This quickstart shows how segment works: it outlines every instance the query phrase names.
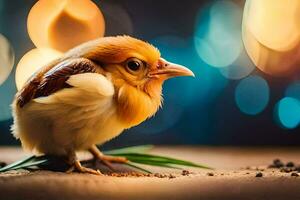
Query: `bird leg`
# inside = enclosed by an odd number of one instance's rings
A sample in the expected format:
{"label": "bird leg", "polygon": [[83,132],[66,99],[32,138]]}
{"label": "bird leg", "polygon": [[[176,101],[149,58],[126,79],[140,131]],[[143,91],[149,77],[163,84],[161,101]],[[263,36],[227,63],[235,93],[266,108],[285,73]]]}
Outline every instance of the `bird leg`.
{"label": "bird leg", "polygon": [[68,162],[71,166],[66,172],[66,173],[70,173],[74,171],[80,172],[83,173],[88,173],[98,175],[102,175],[102,173],[98,170],[90,169],[92,168],[83,167],[77,157],[75,153],[76,152],[72,152],[68,157],[67,163]]}
{"label": "bird leg", "polygon": [[98,159],[109,168],[112,170],[114,170],[114,168],[111,164],[111,162],[114,163],[126,163],[128,160],[124,157],[111,156],[105,155],[98,149],[96,145],[93,145],[89,150],[96,159]]}

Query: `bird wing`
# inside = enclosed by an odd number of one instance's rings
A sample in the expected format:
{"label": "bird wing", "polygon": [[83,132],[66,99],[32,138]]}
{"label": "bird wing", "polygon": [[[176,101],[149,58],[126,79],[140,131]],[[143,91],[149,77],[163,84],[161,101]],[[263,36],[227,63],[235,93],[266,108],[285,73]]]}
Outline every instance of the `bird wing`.
{"label": "bird wing", "polygon": [[84,58],[70,58],[55,65],[48,70],[43,69],[28,81],[21,91],[17,93],[16,97],[17,105],[22,107],[32,100],[41,97],[45,97],[50,95],[57,91],[62,90],[60,89],[74,87],[76,84],[76,80],[74,84],[70,84],[69,78],[73,76],[78,74],[91,73],[100,73],[100,67],[88,59]]}

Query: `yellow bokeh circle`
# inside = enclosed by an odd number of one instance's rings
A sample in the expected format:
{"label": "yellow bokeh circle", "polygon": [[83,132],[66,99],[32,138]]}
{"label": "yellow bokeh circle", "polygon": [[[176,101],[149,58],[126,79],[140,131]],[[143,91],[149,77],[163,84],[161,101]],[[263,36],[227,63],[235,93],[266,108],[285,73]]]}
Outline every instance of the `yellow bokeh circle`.
{"label": "yellow bokeh circle", "polygon": [[19,62],[16,68],[16,72],[15,77],[17,89],[20,90],[28,79],[38,70],[50,62],[62,56],[62,53],[58,51],[52,49],[44,48],[37,48],[31,50],[24,55]]}
{"label": "yellow bokeh circle", "polygon": [[91,0],[40,0],[31,8],[27,21],[27,25],[29,36],[37,48],[52,48],[62,52],[64,52],[84,42],[100,37],[104,37],[105,27],[104,18],[99,8]]}

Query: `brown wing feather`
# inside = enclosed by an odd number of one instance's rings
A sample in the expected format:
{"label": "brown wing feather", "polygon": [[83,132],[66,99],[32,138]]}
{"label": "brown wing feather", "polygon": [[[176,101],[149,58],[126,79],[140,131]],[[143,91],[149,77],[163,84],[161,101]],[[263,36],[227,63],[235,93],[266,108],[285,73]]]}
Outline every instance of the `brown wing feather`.
{"label": "brown wing feather", "polygon": [[70,59],[60,62],[55,65],[46,67],[39,72],[34,75],[26,84],[20,92],[18,92],[16,97],[17,105],[21,107],[25,106],[27,103],[33,99],[44,96],[48,96],[61,89],[71,87],[66,82],[71,75],[83,73],[101,73],[102,71],[100,67],[91,61],[85,58],[74,58]]}

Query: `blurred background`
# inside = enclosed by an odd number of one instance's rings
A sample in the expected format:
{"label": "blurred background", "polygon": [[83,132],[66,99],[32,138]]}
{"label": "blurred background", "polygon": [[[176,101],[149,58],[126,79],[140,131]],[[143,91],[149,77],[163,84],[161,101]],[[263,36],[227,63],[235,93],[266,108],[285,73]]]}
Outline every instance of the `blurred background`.
{"label": "blurred background", "polygon": [[164,106],[153,118],[130,130],[105,145],[111,147],[144,144],[193,144],[218,145],[300,145],[300,80],[299,74],[300,64],[300,1],[290,0],[286,3],[281,0],[187,0],[183,1],[163,0],[109,0],[105,1],[75,0],[29,0],[25,1],[13,0],[0,0],[0,145],[14,145],[18,143],[9,132],[12,123],[10,105],[17,90],[32,73],[42,65],[80,43],[98,37],[127,34],[148,41],[158,47],[164,57],[169,60],[187,66],[195,72],[197,78],[176,78],[165,83],[164,92]]}

